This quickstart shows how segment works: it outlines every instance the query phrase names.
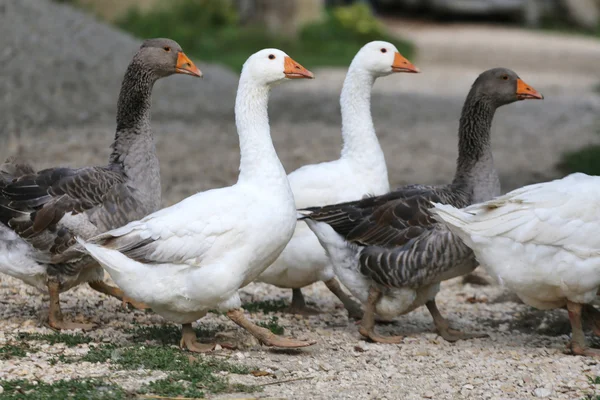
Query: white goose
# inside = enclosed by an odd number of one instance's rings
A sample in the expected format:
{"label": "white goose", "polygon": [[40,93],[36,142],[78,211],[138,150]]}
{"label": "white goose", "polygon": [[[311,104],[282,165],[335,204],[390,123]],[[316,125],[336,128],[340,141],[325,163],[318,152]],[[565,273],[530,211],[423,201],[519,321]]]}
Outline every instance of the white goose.
{"label": "white goose", "polygon": [[[395,46],[387,42],[375,41],[367,44],[356,54],[349,68],[343,87],[340,99],[342,122],[343,146],[340,159],[334,161],[304,166],[289,174],[288,178],[295,198],[297,208],[330,204],[359,199],[365,195],[379,195],[390,192],[386,162],[375,132],[370,108],[372,87],[376,79],[397,72],[418,72],[418,69],[400,54]],[[322,280],[326,285],[342,302],[352,318],[361,318],[362,312],[359,305],[350,298],[341,288],[335,277],[332,265],[317,238],[305,224],[298,224],[292,239],[280,256],[257,280],[283,288],[293,288],[291,312],[308,314],[316,312],[306,306],[301,288]]]}
{"label": "white goose", "polygon": [[527,304],[540,309],[549,309],[567,306],[572,328],[571,350],[576,354],[600,357],[600,350],[587,348],[581,321],[582,309],[594,320],[596,335],[600,330],[600,321],[597,311],[589,304],[595,299],[600,285],[600,197],[600,177],[578,174],[570,175],[562,179],[524,187],[492,200],[460,209],[448,205],[436,204],[432,212],[467,244],[474,252],[481,265],[502,283],[512,290]]}
{"label": "white goose", "polygon": [[236,123],[240,139],[241,161],[238,182],[233,186],[201,192],[146,217],[82,243],[90,254],[106,269],[116,283],[133,298],[143,301],[164,317],[183,325],[181,346],[195,352],[211,351],[216,344],[199,344],[190,324],[215,308],[226,311],[228,317],[254,335],[266,346],[301,347],[314,343],[277,337],[266,329],[255,325],[243,316],[238,290],[252,281],[277,258],[292,236],[296,223],[296,212],[293,195],[284,169],[276,153],[271,139],[267,109],[270,88],[275,84],[292,78],[313,78],[313,74],[278,49],[265,49],[254,54],[245,63],[241,74],[235,106]]}

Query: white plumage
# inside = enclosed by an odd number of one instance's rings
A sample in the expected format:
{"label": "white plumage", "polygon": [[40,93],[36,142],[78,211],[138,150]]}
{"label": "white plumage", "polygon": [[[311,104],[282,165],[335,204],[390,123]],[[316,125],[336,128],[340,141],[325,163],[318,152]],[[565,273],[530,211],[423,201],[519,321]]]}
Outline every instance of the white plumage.
{"label": "white plumage", "polygon": [[182,345],[193,351],[208,351],[215,347],[198,344],[190,324],[212,309],[227,311],[230,318],[253,333],[263,344],[290,347],[302,347],[313,343],[277,338],[268,330],[258,327],[244,318],[239,309],[241,305],[237,290],[255,279],[281,252],[292,236],[296,223],[296,209],[285,171],[276,154],[270,135],[267,107],[270,86],[287,78],[312,78],[312,74],[279,50],[265,49],[251,56],[245,64],[240,79],[235,110],[241,150],[240,175],[237,183],[230,187],[215,189],[193,195],[179,203],[83,243],[86,249],[109,273],[115,282],[131,297],[143,301],[164,317],[183,325]]}
{"label": "white plumage", "polygon": [[[366,195],[379,195],[389,192],[389,186],[386,162],[375,132],[370,110],[371,89],[376,79],[394,72],[414,72],[419,71],[399,54],[395,46],[387,42],[375,41],[367,44],[358,52],[349,68],[344,84],[340,100],[342,119],[342,134],[344,142],[340,160],[304,166],[290,173],[288,177],[294,195],[297,208],[326,205],[359,199]],[[331,281],[335,276],[331,263],[317,238],[305,224],[298,224],[292,239],[281,255],[266,271],[261,274],[258,280],[284,288],[298,289],[319,281],[324,281],[336,295],[340,294],[339,285]],[[360,317],[360,307],[342,294],[340,298],[353,317]],[[299,291],[294,293],[294,297],[302,295]],[[299,300],[294,298],[293,304]]]}
{"label": "white plumage", "polygon": [[588,304],[593,301],[600,286],[600,237],[598,233],[600,226],[600,178],[577,173],[559,180],[523,187],[490,201],[459,210],[447,205],[435,204],[434,213],[473,250],[482,266],[521,298],[526,303],[541,310],[567,306],[575,317],[580,304]]}

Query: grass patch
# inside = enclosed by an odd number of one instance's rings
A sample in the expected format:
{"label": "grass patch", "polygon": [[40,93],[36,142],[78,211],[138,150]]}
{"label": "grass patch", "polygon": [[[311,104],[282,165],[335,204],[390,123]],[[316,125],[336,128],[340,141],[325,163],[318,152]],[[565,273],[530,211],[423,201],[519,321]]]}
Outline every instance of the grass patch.
{"label": "grass patch", "polygon": [[29,349],[29,345],[26,343],[20,343],[17,345],[7,344],[1,347],[0,348],[0,360],[7,360],[13,358],[22,357],[26,357],[26,349]]}
{"label": "grass patch", "polygon": [[87,379],[83,380],[62,380],[49,384],[41,382],[35,385],[28,381],[20,380],[2,381],[2,385],[4,392],[0,395],[0,399],[4,400],[15,399],[58,400],[72,399],[99,400],[119,400],[127,398],[125,391],[119,387],[97,379]]}
{"label": "grass patch", "polygon": [[74,347],[81,344],[86,344],[91,342],[94,340],[92,338],[85,336],[81,334],[68,334],[62,333],[44,334],[32,333],[20,332],[17,336],[21,339],[29,341],[43,341],[47,342],[51,344],[63,343],[69,347]]}
{"label": "grass patch", "polygon": [[272,316],[270,320],[267,322],[259,322],[258,325],[260,326],[268,329],[273,333],[277,335],[281,335],[284,334],[284,329],[278,322],[278,317],[274,316]]}
{"label": "grass patch", "polygon": [[136,346],[120,348],[112,345],[92,347],[87,354],[78,361],[101,362],[109,361],[121,369],[130,370],[145,369],[166,371],[169,377],[144,385],[138,393],[163,396],[204,397],[206,393],[245,392],[257,391],[256,387],[230,384],[226,377],[214,374],[223,371],[239,374],[250,374],[250,369],[223,361],[207,357],[198,358],[173,347],[145,346],[136,345]]}
{"label": "grass patch", "polygon": [[[126,332],[132,334],[132,341],[139,343],[144,343],[148,341],[156,341],[164,345],[168,345],[179,344],[181,337],[181,329],[179,326],[168,324],[163,325],[138,326]],[[214,337],[216,333],[224,329],[222,325],[214,327],[199,326],[194,329],[198,338],[205,338]]]}
{"label": "grass patch", "polygon": [[[600,400],[600,395],[596,393],[595,388],[593,393],[587,393],[583,398],[582,396],[582,400]],[[588,375],[588,380],[592,385],[596,386],[600,385],[600,376],[593,377],[589,376]]]}
{"label": "grass patch", "polygon": [[243,304],[242,308],[251,313],[262,312],[266,314],[268,313],[281,311],[287,307],[286,303],[282,300],[267,300],[263,301],[260,301]]}
{"label": "grass patch", "polygon": [[263,48],[273,47],[282,49],[299,62],[308,68],[320,66],[348,66],[357,51],[366,43],[373,40],[384,40],[394,43],[403,55],[410,58],[413,53],[413,49],[410,43],[390,36],[364,3],[345,7],[336,7],[328,11],[322,21],[304,26],[300,31],[297,38],[293,39],[268,34],[263,27],[239,26],[237,13],[232,1],[218,0],[180,0],[161,7],[157,7],[148,12],[143,12],[133,9],[115,22],[117,26],[141,38],[158,37],[168,37],[177,41],[189,56],[226,65],[239,72],[243,64],[250,55]]}
{"label": "grass patch", "polygon": [[568,173],[580,172],[592,175],[600,175],[600,145],[591,145],[579,150],[566,153],[563,155],[558,167],[561,172]]}

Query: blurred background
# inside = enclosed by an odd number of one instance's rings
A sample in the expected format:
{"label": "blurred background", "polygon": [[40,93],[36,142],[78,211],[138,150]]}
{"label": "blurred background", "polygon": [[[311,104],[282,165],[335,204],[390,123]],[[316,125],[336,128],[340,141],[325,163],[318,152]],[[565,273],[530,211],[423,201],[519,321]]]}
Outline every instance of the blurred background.
{"label": "blurred background", "polygon": [[576,170],[600,175],[600,0],[185,0],[0,0],[0,159],[14,153],[32,160],[38,168],[57,165],[79,166],[106,163],[115,128],[116,102],[123,73],[144,37],[169,37],[178,41],[205,74],[203,81],[179,75],[157,82],[153,97],[153,125],[161,166],[165,206],[202,189],[232,184],[236,180],[240,151],[232,113],[239,71],[247,56],[264,47],[279,47],[316,74],[316,80],[291,82],[274,88],[269,108],[274,142],[284,166],[289,172],[305,164],[337,158],[341,147],[339,96],[346,69],[355,53],[368,41],[379,39],[393,42],[401,52],[421,69],[422,74],[398,74],[377,80],[372,100],[373,120],[386,155],[392,187],[407,183],[444,183],[452,178],[456,156],[458,119],[464,98],[477,75],[489,68],[501,66],[515,70],[521,78],[547,96],[545,100],[521,102],[501,108],[495,118],[492,136],[495,160],[505,191],[525,184],[551,179]]}

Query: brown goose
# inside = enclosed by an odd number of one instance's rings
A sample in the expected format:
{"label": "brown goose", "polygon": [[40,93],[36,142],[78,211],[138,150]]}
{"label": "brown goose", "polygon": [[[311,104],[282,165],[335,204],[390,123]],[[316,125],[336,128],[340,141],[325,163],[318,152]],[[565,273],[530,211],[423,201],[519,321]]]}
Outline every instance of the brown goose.
{"label": "brown goose", "polygon": [[91,328],[91,325],[68,322],[63,319],[58,294],[87,281],[95,290],[124,299],[123,291],[103,283],[103,269],[91,258],[74,249],[76,235],[86,238],[135,220],[159,209],[161,204],[161,192],[159,166],[150,125],[151,94],[154,84],[158,79],[178,73],[201,77],[201,72],[183,52],[178,43],[169,39],[151,39],[145,41],[130,63],[123,80],[118,102],[117,128],[108,165],[104,166],[77,168],[50,168],[34,173],[30,166],[9,159],[1,168],[0,184],[0,271],[48,292],[50,296],[49,325],[57,329]]}
{"label": "brown goose", "polygon": [[389,318],[409,312],[425,303],[440,335],[449,341],[482,336],[460,332],[451,328],[436,306],[435,299],[441,281],[470,272],[477,264],[472,252],[461,240],[433,218],[429,211],[432,202],[462,207],[489,199],[500,194],[500,183],[494,166],[490,143],[490,129],[495,110],[500,106],[526,99],[543,99],[542,95],[522,81],[513,71],[503,68],[495,68],[482,73],[473,84],[463,107],[459,128],[459,154],[454,180],[450,184],[441,186],[409,185],[385,195],[346,203],[302,210],[303,218],[319,239],[332,261],[337,276],[350,291],[365,304],[365,313],[359,330],[362,335],[376,342],[398,343],[403,337],[383,337],[374,332],[374,314]]}

